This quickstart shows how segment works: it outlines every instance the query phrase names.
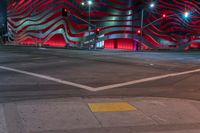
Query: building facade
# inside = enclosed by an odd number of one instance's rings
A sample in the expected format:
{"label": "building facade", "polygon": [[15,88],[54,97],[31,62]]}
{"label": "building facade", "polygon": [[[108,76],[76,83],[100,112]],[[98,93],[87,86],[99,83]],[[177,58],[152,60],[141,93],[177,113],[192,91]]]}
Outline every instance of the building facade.
{"label": "building facade", "polygon": [[[102,47],[116,49],[138,50],[139,48],[148,50],[153,49],[192,49],[190,48],[199,49],[200,47],[200,3],[196,0],[160,0],[154,1],[155,7],[151,10],[148,5],[153,1],[147,0],[92,0],[92,4],[88,5],[86,0],[84,5],[82,0],[10,0],[7,7],[9,40],[21,45],[42,45],[54,47],[64,47],[68,46],[75,47],[81,47],[87,45],[87,42],[94,41],[99,45],[96,47]],[[143,23],[143,30],[141,27],[142,9],[144,18]],[[184,17],[184,12],[188,11],[188,17]],[[63,15],[63,10],[67,11],[67,15]],[[141,33],[143,39],[141,46]],[[91,25],[89,26],[88,21]]]}

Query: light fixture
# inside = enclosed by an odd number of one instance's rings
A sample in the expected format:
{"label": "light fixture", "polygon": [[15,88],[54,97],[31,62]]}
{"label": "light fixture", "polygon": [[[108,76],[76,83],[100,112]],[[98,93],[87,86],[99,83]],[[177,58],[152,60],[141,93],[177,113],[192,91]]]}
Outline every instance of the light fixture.
{"label": "light fixture", "polygon": [[154,2],[153,4],[152,2],[150,5],[150,8],[154,8],[155,6]]}
{"label": "light fixture", "polygon": [[92,4],[92,1],[90,0],[87,1],[89,6],[90,5]]}
{"label": "light fixture", "polygon": [[86,4],[83,2],[80,4],[83,6]]}
{"label": "light fixture", "polygon": [[187,10],[184,14],[184,17],[187,18],[189,17],[189,12]]}
{"label": "light fixture", "polygon": [[165,18],[166,18],[166,14],[163,14],[162,17]]}

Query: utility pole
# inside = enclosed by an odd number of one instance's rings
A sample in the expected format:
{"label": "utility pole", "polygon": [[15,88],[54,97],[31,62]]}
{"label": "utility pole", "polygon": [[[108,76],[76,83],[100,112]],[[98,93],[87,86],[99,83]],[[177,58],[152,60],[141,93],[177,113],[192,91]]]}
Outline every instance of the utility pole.
{"label": "utility pole", "polygon": [[140,40],[139,51],[142,51],[143,37],[143,30],[144,16],[144,9],[142,9],[141,14],[141,22],[140,29],[141,27]]}

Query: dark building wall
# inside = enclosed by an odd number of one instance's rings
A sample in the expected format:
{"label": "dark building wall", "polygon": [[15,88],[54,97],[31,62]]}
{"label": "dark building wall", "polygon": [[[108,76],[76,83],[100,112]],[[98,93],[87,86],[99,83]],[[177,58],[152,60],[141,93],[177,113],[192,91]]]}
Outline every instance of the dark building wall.
{"label": "dark building wall", "polygon": [[[134,44],[139,44],[139,36],[136,31],[140,29],[141,9],[145,8],[144,25],[148,24],[155,20],[159,19],[164,14],[169,15],[173,15],[173,17],[167,17],[156,22],[144,29],[143,34],[144,41],[143,48],[147,49],[154,48],[179,48],[183,49],[191,47],[199,48],[199,34],[200,28],[199,24],[200,14],[200,3],[195,0],[185,1],[186,0],[179,1],[157,0],[156,8],[152,10],[148,9],[149,0],[93,0],[93,4],[91,7],[91,23],[96,25],[100,29],[99,36],[104,36],[103,40],[105,40],[105,47],[110,48],[135,49]],[[78,45],[94,37],[95,28],[91,30],[91,37],[88,36],[88,24],[74,17],[74,15],[82,18],[88,20],[89,15],[87,6],[81,6],[82,0],[11,0],[8,7],[8,25],[12,40],[14,40],[20,44],[35,44],[40,43],[46,45],[62,47],[69,45]],[[185,10],[192,11],[192,16],[188,20],[184,18],[182,14]],[[63,8],[67,9],[72,15],[68,17],[62,17],[62,10]]]}

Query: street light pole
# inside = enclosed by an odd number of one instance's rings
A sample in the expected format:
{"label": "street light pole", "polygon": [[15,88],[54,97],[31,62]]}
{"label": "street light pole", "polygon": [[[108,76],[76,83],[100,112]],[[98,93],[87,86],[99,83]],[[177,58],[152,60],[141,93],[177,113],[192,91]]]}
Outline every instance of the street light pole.
{"label": "street light pole", "polygon": [[[89,21],[88,28],[88,34],[90,38],[91,32],[90,34],[91,30],[90,24],[91,22],[91,9],[92,1],[90,0],[87,1],[88,7],[88,23]],[[90,41],[92,40],[89,40],[89,50],[91,46],[90,45]]]}
{"label": "street light pole", "polygon": [[[141,20],[140,29],[141,27],[140,32],[141,30],[140,36],[140,40],[139,51],[142,51],[143,37],[144,21],[144,8],[142,8],[141,15]],[[155,3],[151,3],[149,6],[151,7],[149,8],[154,8],[155,7]]]}
{"label": "street light pole", "polygon": [[144,16],[144,9],[142,9],[141,16],[141,22],[140,29],[141,27],[140,40],[139,51],[143,50],[142,49],[143,39],[143,30]]}
{"label": "street light pole", "polygon": [[[144,9],[142,9],[141,16],[141,26],[140,24],[141,28],[140,26],[141,30],[140,29],[138,34],[140,34],[140,40],[139,51],[143,50],[142,49],[143,39],[143,35],[144,29],[152,24],[153,24],[158,21],[164,18],[167,18],[175,16],[179,14],[180,13],[176,14],[173,14],[169,15],[163,14],[162,17],[159,18],[153,21],[152,22],[145,25],[144,24]],[[188,18],[190,13],[188,12],[186,12],[183,14],[185,18]],[[182,14],[181,12],[180,14]]]}
{"label": "street light pole", "polygon": [[91,26],[90,28],[91,19],[91,9],[92,1],[90,0],[87,1],[88,7],[88,20],[89,24],[88,27],[89,37],[90,35]]}
{"label": "street light pole", "polygon": [[87,19],[89,19],[89,23],[88,27],[89,35],[90,37],[90,29],[91,31],[90,25],[91,19],[90,21],[91,17],[91,5],[89,3],[89,12],[88,10],[89,14],[89,18]]}

